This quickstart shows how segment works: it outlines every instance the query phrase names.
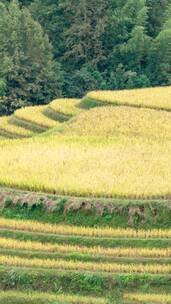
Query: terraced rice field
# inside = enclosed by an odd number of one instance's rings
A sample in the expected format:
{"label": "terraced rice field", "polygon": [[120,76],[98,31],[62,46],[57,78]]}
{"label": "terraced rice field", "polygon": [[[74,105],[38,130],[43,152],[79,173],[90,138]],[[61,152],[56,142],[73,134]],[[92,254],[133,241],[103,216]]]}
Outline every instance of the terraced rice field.
{"label": "terraced rice field", "polygon": [[25,189],[55,193],[67,195],[84,196],[132,198],[169,198],[171,194],[170,186],[171,182],[171,141],[148,141],[143,138],[119,137],[115,138],[91,137],[64,137],[58,134],[39,138],[35,137],[27,140],[11,142],[10,141],[0,144],[0,171],[4,173],[0,175],[0,184],[5,186],[16,187],[21,189]]}
{"label": "terraced rice field", "polygon": [[1,248],[7,249],[22,250],[28,250],[45,252],[54,253],[58,252],[61,254],[73,253],[77,252],[83,254],[102,256],[104,256],[107,258],[114,257],[112,258],[119,257],[128,257],[126,258],[133,257],[138,258],[142,257],[147,258],[147,257],[158,258],[171,258],[171,248],[160,249],[152,248],[131,248],[127,247],[123,248],[122,247],[114,248],[93,247],[79,246],[70,245],[56,244],[44,244],[40,242],[30,241],[24,241],[11,239],[1,238],[0,239]]}
{"label": "terraced rice field", "polygon": [[14,115],[7,117],[0,117],[0,135],[3,138],[9,138],[13,139],[18,138],[31,137],[35,135],[46,131],[50,129],[61,127],[62,123],[63,122],[68,120],[74,116],[82,111],[79,107],[80,99],[60,99],[52,101],[49,105],[39,106],[26,107],[15,111]]}
{"label": "terraced rice field", "polygon": [[[169,110],[171,87],[157,88],[125,91],[103,92],[91,92],[81,101],[77,99],[64,99],[56,100],[48,105],[21,109],[16,111],[12,117],[0,119],[0,135],[6,137],[18,137],[19,140],[0,141],[0,171],[4,173],[0,175],[0,185],[25,189],[69,195],[94,197],[147,198],[169,198],[171,194],[170,186],[171,182],[171,114]],[[86,99],[90,97],[97,101],[96,107],[99,101],[105,106],[93,109],[85,110]],[[29,137],[33,138],[20,140],[20,137]],[[44,133],[41,137],[35,135],[39,133]],[[114,102],[117,96],[119,103]]]}
{"label": "terraced rice field", "polygon": [[19,138],[30,137],[34,135],[35,134],[31,131],[22,127],[15,125],[10,124],[10,118],[8,117],[1,117],[0,120],[0,135],[5,138]]}
{"label": "terraced rice field", "polygon": [[77,115],[82,112],[84,110],[79,107],[81,99],[57,99],[50,103],[50,106],[49,104],[50,109],[54,110],[57,114],[66,116],[67,117],[73,117]]}
{"label": "terraced rice field", "polygon": [[106,104],[119,105],[123,105],[137,107],[142,107],[156,109],[161,110],[165,110],[170,111],[171,109],[171,104],[170,100],[171,96],[171,86],[167,86],[169,87],[163,87],[149,88],[132,90],[110,91],[95,91],[88,93],[84,100],[84,102],[88,102],[89,99],[93,101],[96,101],[101,103],[101,105]]}
{"label": "terraced rice field", "polygon": [[16,230],[36,232],[40,232],[61,235],[73,235],[91,237],[114,238],[140,238],[142,239],[153,238],[151,239],[158,238],[160,239],[165,238],[171,239],[171,229],[162,229],[144,230],[142,229],[137,231],[137,230],[129,228],[124,229],[122,228],[116,228],[116,229],[109,227],[102,228],[98,227],[99,228],[87,227],[82,227],[62,225],[53,225],[48,223],[44,223],[32,221],[28,221],[11,219],[6,219],[0,218],[0,228],[11,229]]}
{"label": "terraced rice field", "polygon": [[[0,304],[19,304],[96,303],[139,304],[170,303],[171,269],[171,225],[170,221],[171,173],[171,87],[109,92],[90,92],[83,100],[73,99],[62,99],[54,101],[48,105],[21,109],[15,112],[12,116],[0,118],[0,186],[46,192],[47,200],[35,202],[33,193],[28,194],[11,203],[10,198],[3,206],[4,192],[0,193]],[[48,193],[63,195],[56,205]],[[102,212],[97,212],[102,200],[107,200]],[[64,204],[69,201],[73,209],[67,212]],[[31,204],[24,202],[31,196]],[[46,209],[41,209],[42,204],[46,204]]]}
{"label": "terraced rice field", "polygon": [[37,124],[39,126],[46,129],[55,127],[58,123],[55,121],[45,116],[43,113],[45,110],[47,106],[38,106],[34,107],[28,107],[20,109],[15,112],[15,117],[21,120],[23,120],[29,123]]}
{"label": "terraced rice field", "polygon": [[88,136],[105,137],[120,136],[142,138],[148,139],[152,139],[156,141],[167,140],[171,140],[171,113],[164,111],[158,111],[151,109],[130,107],[126,106],[115,107],[111,106],[106,106],[102,107],[97,107],[88,111],[83,112],[71,123],[67,124],[63,130],[63,135],[78,136]]}
{"label": "terraced rice field", "polygon": [[[135,275],[140,279],[146,274],[147,284],[153,277],[159,281],[171,275],[171,248],[168,243],[164,248],[157,247],[162,238],[167,239],[171,243],[171,231],[159,229],[146,230],[123,229],[119,228],[115,229],[98,227],[94,228],[51,224],[35,221],[1,218],[0,221],[1,234],[0,239],[0,272],[5,271],[4,275],[15,273],[19,272],[21,278],[17,286],[18,292],[10,289],[5,291],[0,291],[0,303],[5,303],[2,301],[9,301],[9,303],[36,303],[37,300],[41,303],[100,303],[113,303],[108,295],[112,277],[116,280],[117,276],[124,275],[131,280]],[[101,280],[106,280],[106,288],[100,296],[93,297],[93,290],[87,297],[80,295],[71,294],[70,285],[65,288],[65,293],[60,291],[53,295],[53,283],[49,285],[49,277],[56,275],[60,276],[60,273],[74,278],[82,276],[82,273],[88,277],[92,278],[100,275]],[[125,303],[139,302],[146,303],[170,303],[170,295],[157,295],[125,293],[122,299]],[[22,291],[23,283],[25,287],[29,284],[26,278],[29,274],[30,279],[36,284],[37,291],[27,293]],[[42,272],[44,276],[42,284],[48,292],[42,294],[42,286],[37,284]],[[129,241],[126,246],[119,247],[116,243],[129,237]],[[73,244],[78,236],[82,236],[79,240],[79,245]],[[107,245],[107,237],[113,241],[112,246]],[[140,244],[144,237],[148,242],[146,245]],[[97,240],[103,241],[103,247],[96,244]],[[131,241],[137,239],[137,245],[132,246]],[[2,277],[0,274],[0,283],[2,283]],[[86,246],[87,236],[89,240]],[[70,296],[66,293],[68,289]],[[55,235],[55,239],[51,237]],[[35,270],[37,274],[33,274]],[[113,290],[114,294],[117,290]]]}

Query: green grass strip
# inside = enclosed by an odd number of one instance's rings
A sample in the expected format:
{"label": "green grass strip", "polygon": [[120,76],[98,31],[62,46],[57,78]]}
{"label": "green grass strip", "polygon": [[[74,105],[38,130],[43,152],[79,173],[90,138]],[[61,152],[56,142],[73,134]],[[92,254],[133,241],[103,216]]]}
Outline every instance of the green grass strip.
{"label": "green grass strip", "polygon": [[24,268],[4,266],[0,266],[0,290],[9,290],[14,289],[19,291],[26,290],[31,292],[36,290],[41,292],[44,291],[55,293],[61,290],[65,293],[73,293],[90,296],[107,297],[112,293],[115,297],[117,290],[124,290],[125,293],[143,291],[154,293],[163,293],[170,292],[171,280],[171,275],[153,275],[145,273],[143,274],[120,274],[94,273],[82,271],[57,271],[53,269],[42,269]]}
{"label": "green grass strip", "polygon": [[5,292],[1,291],[0,294],[0,303],[3,304],[32,304],[38,304],[36,303],[43,304],[94,304],[104,304],[108,302],[103,298],[98,298],[86,297],[74,295],[57,294],[39,293],[36,292],[32,293],[27,293],[15,291],[7,291]]}
{"label": "green grass strip", "polygon": [[105,248],[108,247],[114,248],[119,247],[125,247],[148,248],[170,248],[171,246],[171,240],[169,239],[121,239],[95,238],[76,236],[64,236],[38,233],[34,232],[17,231],[9,230],[2,230],[4,229],[0,230],[0,237],[3,237],[16,240],[23,241],[33,241],[45,243],[56,244],[74,245],[91,247],[94,246],[101,246]]}
{"label": "green grass strip", "polygon": [[52,108],[48,107],[43,111],[43,114],[49,118],[57,121],[62,122],[68,121],[71,117],[55,111]]}
{"label": "green grass strip", "polygon": [[16,125],[17,126],[22,127],[33,132],[37,133],[41,133],[47,130],[47,129],[37,124],[35,124],[29,121],[23,120],[25,119],[21,120],[23,119],[16,117],[18,116],[13,115],[10,120],[10,124]]}

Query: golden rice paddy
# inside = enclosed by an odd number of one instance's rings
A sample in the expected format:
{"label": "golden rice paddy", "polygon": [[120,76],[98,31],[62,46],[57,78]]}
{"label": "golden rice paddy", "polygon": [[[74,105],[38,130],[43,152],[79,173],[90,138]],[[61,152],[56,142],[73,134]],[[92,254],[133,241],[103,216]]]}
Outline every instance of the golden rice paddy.
{"label": "golden rice paddy", "polygon": [[87,98],[88,98],[102,102],[106,103],[105,102],[116,105],[125,105],[130,106],[145,107],[150,108],[167,110],[171,111],[171,86],[166,87],[147,88],[143,89],[126,90],[114,91],[94,91],[87,94]]}
{"label": "golden rice paddy", "polygon": [[83,109],[79,108],[79,105],[81,100],[79,99],[69,99],[65,98],[67,99],[58,99],[51,102],[49,106],[50,106],[51,109],[58,113],[68,116],[75,116],[83,111]]}
{"label": "golden rice paddy", "polygon": [[47,107],[48,106],[34,106],[36,107],[31,106],[31,107],[22,108],[16,111],[15,113],[15,117],[22,120],[35,124],[42,126],[40,127],[48,128],[52,128],[58,126],[60,123],[49,118],[44,115],[43,112]]}
{"label": "golden rice paddy", "polygon": [[78,253],[98,256],[113,257],[137,257],[160,258],[167,258],[171,257],[171,248],[166,248],[162,249],[158,248],[118,248],[120,247],[114,248],[105,248],[98,246],[92,247],[78,246],[59,244],[53,244],[47,243],[45,244],[40,242],[30,241],[24,241],[12,239],[2,238],[0,236],[0,248],[6,249],[21,250],[26,250],[46,252],[55,253]]}
{"label": "golden rice paddy", "polygon": [[[63,99],[54,101],[47,106],[30,107],[18,110],[14,115],[18,120],[27,122],[44,129],[56,128],[42,136],[27,139],[9,140],[0,140],[0,185],[67,195],[94,197],[149,198],[171,198],[171,118],[171,87],[160,88],[110,92],[102,91],[89,93],[86,98],[100,101],[104,107],[86,110],[79,108],[80,100]],[[21,220],[0,218],[0,228],[2,232],[0,239],[0,265],[5,269],[16,269],[20,271],[26,268],[38,269],[50,272],[54,270],[66,272],[70,271],[86,273],[86,275],[110,275],[127,274],[133,278],[135,274],[154,278],[159,273],[161,280],[170,278],[171,272],[171,247],[168,247],[171,237],[171,229],[156,229],[148,230],[127,228],[89,227],[51,224],[27,220]],[[9,291],[0,293],[0,300],[7,301],[10,297],[34,300],[42,299],[64,303],[106,303],[104,299],[98,298],[92,298],[62,294],[58,295],[30,294]],[[126,247],[108,247],[84,245],[84,241],[76,245],[64,243],[44,242],[40,241],[45,234],[48,240],[52,237],[77,237],[102,238],[105,243],[105,238],[116,239],[132,239]],[[129,302],[156,303],[170,303],[170,295],[158,294],[130,294],[125,294],[124,299]],[[8,117],[0,118],[0,130],[25,138],[33,134],[29,131],[10,124]],[[16,230],[21,233],[28,232],[35,236],[36,241],[25,240],[31,237],[25,234],[24,240],[17,240]],[[149,241],[149,248],[136,245],[129,247],[133,239],[141,243],[140,239]],[[66,116],[68,120],[73,117],[69,122],[61,124],[55,117],[54,113]],[[166,239],[166,248],[161,248],[151,245],[160,243],[159,239]],[[94,257],[104,257],[106,262],[94,262]],[[48,258],[50,253],[59,254],[57,258]],[[12,238],[2,237],[10,232],[14,233]],[[124,258],[117,263],[110,258]],[[133,264],[130,259],[136,259]],[[45,112],[49,106],[50,111]],[[50,114],[55,120],[51,119]]]}
{"label": "golden rice paddy", "polygon": [[[114,275],[118,276],[123,275],[131,279],[135,275],[140,278],[146,276],[147,280],[157,277],[161,279],[169,279],[171,272],[171,265],[169,261],[171,254],[171,247],[160,248],[158,247],[152,248],[144,247],[120,247],[84,246],[84,237],[88,237],[92,238],[92,244],[94,237],[106,237],[122,239],[123,238],[137,238],[139,243],[143,239],[147,239],[153,242],[155,238],[158,243],[160,238],[171,238],[171,230],[158,229],[146,230],[126,228],[95,227],[91,227],[59,225],[36,221],[2,218],[0,218],[0,228],[2,233],[0,239],[0,247],[1,251],[0,258],[0,264],[1,268],[10,273],[32,271],[54,273],[72,275],[83,275],[87,278],[100,275],[109,279]],[[68,303],[83,304],[94,303],[98,304],[107,303],[112,303],[107,299],[96,297],[76,295],[42,293],[38,291],[29,293],[18,291],[7,291],[0,291],[0,301],[9,303],[12,298],[14,303],[22,299],[23,303],[31,303],[36,301],[41,303],[42,299],[48,303]],[[160,295],[138,294],[130,293],[124,295],[123,299],[128,302],[132,301],[146,303],[169,303],[170,295]],[[38,241],[40,236],[39,233],[48,234],[65,235],[67,241],[70,236],[82,236],[82,241],[77,245],[66,244],[64,240],[60,243],[51,242],[51,237],[42,241]],[[15,236],[15,231],[23,232],[23,239],[17,239],[17,233]],[[115,261],[107,260],[108,256],[110,258],[120,258],[124,257],[124,261]],[[2,236],[7,234],[5,230],[13,232],[13,238]],[[105,258],[105,261],[95,262],[93,257],[101,257]],[[32,236],[36,237],[36,241],[30,240],[30,236],[25,232],[33,232]],[[48,255],[52,253],[59,254],[57,257]],[[133,259],[137,258],[135,262],[129,261],[129,258]],[[147,260],[142,261],[142,258],[147,258]],[[84,254],[88,256],[85,260]]]}
{"label": "golden rice paddy", "polygon": [[39,138],[20,141],[6,142],[4,145],[0,144],[0,184],[6,186],[17,187],[25,189],[72,195],[81,196],[94,196],[141,198],[168,198],[171,194],[170,186],[171,182],[171,142],[165,141],[160,143],[121,137],[108,141],[101,138],[78,138],[72,137],[61,138],[57,135],[44,138]]}
{"label": "golden rice paddy", "polygon": [[[79,100],[65,99],[54,101],[50,104],[58,111],[70,117],[76,115],[71,121],[63,124],[47,117],[43,114],[47,106],[30,107],[16,111],[15,116],[21,120],[30,122],[46,129],[58,127],[43,137],[36,137],[26,140],[10,141],[0,141],[0,184],[5,186],[18,187],[24,189],[79,196],[100,197],[143,198],[170,198],[171,194],[171,113],[157,110],[161,108],[169,109],[170,101],[171,87],[123,91],[103,92],[90,93],[97,99],[106,100],[109,93],[109,101],[115,100],[113,96],[118,95],[126,106],[116,107],[104,107],[84,111],[79,108]],[[134,105],[134,100],[143,108],[129,107],[129,105]],[[144,108],[142,107],[154,107],[154,101],[156,110]]]}
{"label": "golden rice paddy", "polygon": [[138,238],[142,239],[153,238],[171,238],[171,229],[162,229],[142,230],[144,229],[137,230],[130,228],[122,229],[124,228],[116,228],[116,229],[109,227],[102,227],[104,228],[98,227],[99,228],[93,227],[86,227],[80,226],[82,227],[76,226],[58,225],[27,220],[18,220],[12,219],[0,218],[0,228],[3,229],[21,230],[26,231],[46,233],[61,235],[67,235],[84,236],[93,237],[116,238]]}
{"label": "golden rice paddy", "polygon": [[171,264],[140,264],[142,263],[135,264],[129,263],[131,264],[109,263],[103,263],[85,262],[79,261],[67,260],[57,259],[59,260],[51,259],[42,259],[36,258],[32,259],[24,258],[16,256],[10,256],[0,255],[0,265],[12,266],[21,267],[30,267],[54,269],[67,270],[73,270],[80,271],[84,270],[86,271],[115,273],[117,272],[122,273],[140,273],[163,274],[171,274]]}
{"label": "golden rice paddy", "polygon": [[139,137],[152,138],[156,140],[167,139],[171,140],[171,113],[162,111],[158,111],[151,109],[129,107],[125,106],[116,107],[108,106],[98,107],[82,113],[71,123],[66,125],[64,129],[63,133],[68,135],[91,136],[115,136],[124,135],[128,137],[134,136],[135,137]]}

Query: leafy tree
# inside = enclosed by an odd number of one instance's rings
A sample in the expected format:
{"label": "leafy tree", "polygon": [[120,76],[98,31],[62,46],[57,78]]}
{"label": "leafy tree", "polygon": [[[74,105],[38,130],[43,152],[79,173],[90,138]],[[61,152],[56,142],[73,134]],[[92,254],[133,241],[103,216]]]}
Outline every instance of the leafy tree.
{"label": "leafy tree", "polygon": [[125,55],[127,56],[128,60],[128,66],[133,69],[137,72],[141,72],[144,71],[145,67],[146,58],[148,54],[148,50],[151,43],[151,39],[146,35],[145,30],[143,26],[135,26],[131,34],[131,36],[127,43],[125,47]]}
{"label": "leafy tree", "polygon": [[149,53],[149,67],[148,72],[152,82],[154,85],[171,84],[171,4],[168,8],[167,14],[166,15],[165,22],[163,25],[161,30],[157,36],[153,41],[152,46]]}
{"label": "leafy tree", "polygon": [[99,89],[106,89],[107,87],[105,81],[99,71],[95,69],[85,65],[79,70],[77,70],[71,74],[67,74],[65,78],[65,82],[64,86],[66,96],[73,97],[73,96],[77,97],[81,97],[84,96],[85,92],[92,90]]}
{"label": "leafy tree", "polygon": [[[27,6],[31,4],[34,0],[18,0],[19,4],[23,6]],[[12,0],[1,0],[1,2],[8,5],[11,1]]]}
{"label": "leafy tree", "polygon": [[154,45],[155,54],[156,62],[158,64],[154,65],[155,69],[155,79],[157,80],[157,84],[171,84],[171,28],[169,29],[165,29],[161,31],[155,40]]}
{"label": "leafy tree", "polygon": [[0,97],[5,95],[6,90],[7,88],[5,80],[1,79],[0,80]]}
{"label": "leafy tree", "polygon": [[130,70],[125,70],[124,66],[121,64],[120,63],[114,72],[112,71],[110,75],[109,80],[110,86],[109,84],[109,89],[128,89],[137,88],[146,87],[150,86],[150,81],[146,75],[144,74],[137,75],[139,74]]}
{"label": "leafy tree", "polygon": [[[87,90],[84,88],[91,89],[87,85],[83,85],[84,81],[79,81],[87,78],[87,73],[90,75],[94,69],[100,74],[97,68],[100,61],[103,60],[103,49],[102,45],[103,43],[102,38],[104,31],[106,15],[106,3],[109,1],[99,0],[80,0],[82,1],[74,0],[35,0],[30,7],[32,14],[42,25],[45,29],[53,45],[53,49],[56,60],[59,60],[62,65],[62,67],[65,71],[65,76],[63,88],[63,94],[66,96],[80,96],[81,92],[84,94]],[[92,74],[90,78],[95,78]],[[79,89],[78,89],[79,85],[83,86]]]}
{"label": "leafy tree", "polygon": [[0,56],[1,60],[0,71],[1,95],[5,98],[7,109],[9,113],[24,104],[37,104],[46,102],[54,96],[60,95],[60,82],[58,82],[59,76],[61,73],[59,65],[53,61],[52,48],[49,42],[48,37],[44,34],[40,24],[34,21],[27,8],[20,8],[18,1],[13,0],[6,8],[0,1]]}
{"label": "leafy tree", "polygon": [[[149,86],[149,80],[146,74],[146,68],[149,46],[151,41],[146,32],[147,17],[147,8],[145,0],[133,0],[121,1],[113,1],[115,4],[115,8],[109,10],[110,15],[108,19],[108,23],[106,31],[107,32],[105,45],[107,46],[107,53],[106,57],[109,63],[108,66],[108,82],[110,83],[111,89],[114,88],[137,87],[144,86],[147,82]],[[116,3],[118,4],[116,8]]]}
{"label": "leafy tree", "polygon": [[121,89],[170,83],[170,56],[171,0],[47,0],[21,0],[15,1],[1,0],[0,13],[0,54],[1,58],[0,73],[0,105],[4,104],[3,109],[12,110],[16,107],[29,103],[43,103],[56,96],[62,95],[66,97],[80,97],[90,90],[95,89]]}
{"label": "leafy tree", "polygon": [[171,0],[145,0],[147,1],[148,13],[148,22],[147,26],[148,32],[150,36],[155,37],[158,35],[162,28],[165,18],[169,4],[171,4]]}
{"label": "leafy tree", "polygon": [[30,6],[30,10],[34,19],[38,21],[41,24],[49,38],[53,46],[53,53],[56,60],[61,60],[61,58],[65,52],[66,51],[65,42],[65,32],[68,28],[70,23],[69,22],[69,17],[70,13],[64,11],[64,7],[59,2],[59,0],[35,0],[33,2]]}
{"label": "leafy tree", "polygon": [[95,67],[103,58],[102,36],[104,32],[106,21],[106,12],[107,6],[106,1],[102,0],[62,0],[64,6],[66,10],[70,10],[72,12],[71,21],[71,25],[69,29],[65,32],[66,38],[66,44],[67,50],[65,54],[65,58],[69,58],[72,65],[73,64],[90,64]]}

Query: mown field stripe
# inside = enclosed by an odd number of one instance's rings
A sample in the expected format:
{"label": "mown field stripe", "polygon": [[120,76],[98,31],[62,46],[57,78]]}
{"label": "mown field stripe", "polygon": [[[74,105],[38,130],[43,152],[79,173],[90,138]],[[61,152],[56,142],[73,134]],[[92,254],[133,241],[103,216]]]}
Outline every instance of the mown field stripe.
{"label": "mown field stripe", "polygon": [[83,262],[79,261],[65,260],[59,259],[61,260],[49,259],[41,259],[37,258],[31,259],[23,258],[15,256],[7,256],[3,255],[5,256],[0,256],[0,265],[12,266],[21,267],[42,268],[66,270],[70,270],[81,271],[81,270],[93,272],[119,273],[140,273],[163,274],[171,274],[171,265],[167,264],[135,264],[103,263]]}
{"label": "mown field stripe", "polygon": [[24,241],[33,241],[45,243],[56,244],[64,244],[76,246],[81,246],[92,247],[99,246],[105,248],[109,247],[114,248],[118,247],[123,248],[123,247],[132,248],[136,247],[137,248],[171,248],[171,239],[168,238],[164,239],[156,238],[152,239],[152,238],[147,239],[125,238],[113,238],[93,237],[85,236],[63,235],[51,234],[45,233],[20,230],[13,230],[1,228],[0,231],[0,237],[19,240]]}
{"label": "mown field stripe", "polygon": [[114,257],[145,257],[150,258],[148,257],[161,258],[167,258],[171,257],[171,247],[163,249],[157,248],[123,248],[119,247],[113,248],[108,248],[97,246],[93,247],[79,246],[60,244],[54,244],[46,243],[31,241],[22,241],[13,239],[5,238],[0,238],[0,248],[22,250],[41,251],[55,253],[55,252],[64,253],[77,253],[93,255],[101,256]]}
{"label": "mown field stripe", "polygon": [[165,229],[141,230],[137,230],[129,228],[125,229],[121,228],[114,229],[114,228],[107,227],[100,228],[84,227],[64,225],[59,225],[43,223],[34,221],[26,220],[18,220],[12,219],[0,218],[0,228],[2,228],[27,231],[48,233],[60,235],[67,235],[84,236],[95,237],[124,238],[140,238],[144,239],[149,238],[171,238],[171,229]]}
{"label": "mown field stripe", "polygon": [[55,253],[40,251],[23,250],[5,249],[0,249],[0,256],[17,256],[23,258],[35,259],[33,258],[43,259],[68,260],[85,262],[104,263],[109,263],[130,264],[155,264],[160,263],[160,265],[163,264],[170,264],[171,266],[171,259],[169,258],[156,258],[124,257],[110,257],[95,255],[82,254],[77,252],[71,253],[61,253],[57,252]]}
{"label": "mown field stripe", "polygon": [[68,303],[75,304],[104,304],[108,302],[104,299],[105,298],[79,296],[75,295],[57,294],[44,293],[36,292],[29,293],[16,291],[0,291],[0,303],[7,303],[4,301],[10,300],[10,303],[26,303],[30,304],[34,302],[38,301],[37,303],[48,303],[58,303],[63,304],[61,303],[70,304]]}
{"label": "mown field stripe", "polygon": [[144,303],[153,303],[170,304],[171,302],[171,294],[145,294],[127,293],[129,294],[124,294],[124,299],[127,300],[131,301],[132,304],[132,301]]}
{"label": "mown field stripe", "polygon": [[34,133],[41,133],[47,130],[47,128],[45,128],[39,125],[29,121],[27,121],[18,117],[14,114],[10,119],[9,122],[11,125],[18,126],[23,128]]}
{"label": "mown field stripe", "polygon": [[59,122],[62,123],[70,119],[71,117],[72,116],[68,116],[63,114],[59,112],[59,113],[54,110],[49,106],[43,111],[43,113],[44,115],[49,118]]}

